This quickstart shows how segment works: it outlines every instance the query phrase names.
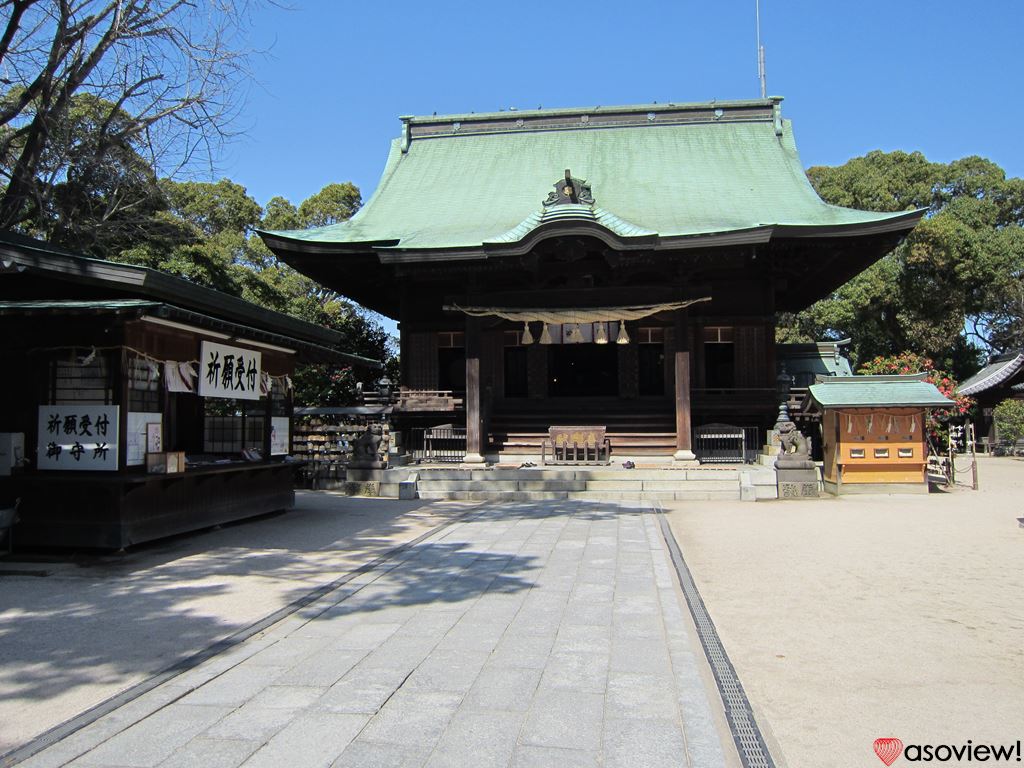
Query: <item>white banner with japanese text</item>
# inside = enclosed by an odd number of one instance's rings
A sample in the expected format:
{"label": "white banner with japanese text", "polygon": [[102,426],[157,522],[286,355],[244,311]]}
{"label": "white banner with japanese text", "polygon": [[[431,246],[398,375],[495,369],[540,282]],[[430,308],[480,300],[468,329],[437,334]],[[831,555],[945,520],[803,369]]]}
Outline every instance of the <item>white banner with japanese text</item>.
{"label": "white banner with japanese text", "polygon": [[119,421],[119,406],[75,405],[40,405],[38,419],[37,466],[39,470],[65,470],[118,471]]}
{"label": "white banner with japanese text", "polygon": [[202,341],[200,354],[199,395],[207,397],[259,400],[261,394],[261,352],[206,341]]}
{"label": "white banner with japanese text", "polygon": [[271,417],[271,430],[270,451],[271,455],[281,455],[290,453],[289,436],[290,419],[286,416],[282,417]]}

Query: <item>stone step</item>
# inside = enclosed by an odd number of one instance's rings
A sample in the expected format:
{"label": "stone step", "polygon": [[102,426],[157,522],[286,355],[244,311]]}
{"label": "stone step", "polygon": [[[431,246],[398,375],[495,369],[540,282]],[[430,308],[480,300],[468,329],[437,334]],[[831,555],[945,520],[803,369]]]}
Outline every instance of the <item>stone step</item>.
{"label": "stone step", "polygon": [[587,480],[586,491],[651,491],[655,492],[660,491],[675,492],[679,491],[728,492],[738,492],[739,482],[738,478],[733,480],[705,480],[697,481],[679,480],[675,481],[655,480]]}
{"label": "stone step", "polygon": [[435,500],[493,501],[532,501],[555,500],[566,500],[571,492],[534,491],[443,491],[420,493],[420,499]]}
{"label": "stone step", "polygon": [[628,500],[651,501],[655,500],[668,501],[683,501],[740,500],[739,488],[732,491],[702,491],[698,490],[668,491],[593,491],[569,492],[568,496],[569,500],[588,501],[623,501]]}
{"label": "stone step", "polygon": [[[681,481],[655,480],[642,480],[642,490],[647,491],[705,491],[709,492],[720,491],[738,491],[739,485],[739,478],[731,480],[689,480]],[[590,482],[587,487],[590,489]]]}
{"label": "stone step", "polygon": [[421,482],[428,481],[470,481],[485,480],[489,481],[550,480],[573,480],[577,479],[575,471],[571,469],[554,470],[537,468],[539,469],[477,469],[473,470],[463,469],[419,469],[419,478]]}
{"label": "stone step", "polygon": [[537,480],[518,480],[518,490],[525,491],[581,491],[586,489],[586,481],[582,479],[570,480],[544,479]]}
{"label": "stone step", "polygon": [[[607,480],[659,480],[676,481],[680,480],[695,481],[704,481],[739,480],[741,469],[698,468],[694,467],[685,469],[636,469],[632,470],[618,469],[595,469],[586,471],[586,479],[594,481]],[[582,472],[577,476],[582,476]]]}
{"label": "stone step", "polygon": [[543,479],[519,480],[492,479],[478,480],[435,480],[421,477],[417,487],[421,492],[476,491],[493,491],[497,492],[514,491],[574,491],[586,489],[586,481],[582,480]]}

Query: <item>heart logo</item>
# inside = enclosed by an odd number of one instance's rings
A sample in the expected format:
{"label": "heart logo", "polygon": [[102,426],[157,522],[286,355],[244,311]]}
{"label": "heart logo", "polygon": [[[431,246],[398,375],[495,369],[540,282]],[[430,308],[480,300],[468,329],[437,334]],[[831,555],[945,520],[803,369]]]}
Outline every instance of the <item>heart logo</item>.
{"label": "heart logo", "polygon": [[873,746],[875,753],[886,766],[891,766],[902,753],[904,746],[902,741],[897,738],[879,738],[874,741]]}

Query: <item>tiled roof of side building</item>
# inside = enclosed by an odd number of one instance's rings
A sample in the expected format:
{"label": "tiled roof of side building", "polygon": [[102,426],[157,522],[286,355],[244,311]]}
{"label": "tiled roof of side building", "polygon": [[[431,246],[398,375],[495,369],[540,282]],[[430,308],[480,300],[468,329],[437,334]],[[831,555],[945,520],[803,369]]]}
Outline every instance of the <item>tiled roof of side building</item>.
{"label": "tiled roof of side building", "polygon": [[810,395],[817,404],[825,408],[851,407],[940,407],[953,405],[952,401],[943,396],[934,385],[923,380],[923,376],[861,376],[823,378],[810,387]]}
{"label": "tiled roof of side building", "polygon": [[632,238],[649,246],[651,237],[660,238],[662,247],[679,247],[682,240],[729,234],[743,242],[765,242],[774,234],[846,234],[910,230],[924,212],[878,213],[833,206],[821,200],[808,181],[798,155],[790,122],[780,117],[780,98],[766,100],[679,105],[647,105],[403,118],[403,136],[393,142],[379,187],[363,208],[349,221],[321,228],[264,233],[269,241],[386,250],[479,249],[505,247],[525,239],[545,222],[544,199],[569,169],[573,178],[585,181],[593,198],[580,217],[628,245]]}
{"label": "tiled roof of side building", "polygon": [[973,395],[1000,385],[1016,374],[1024,365],[1024,352],[1013,352],[994,357],[989,364],[960,384],[959,393],[966,395]]}

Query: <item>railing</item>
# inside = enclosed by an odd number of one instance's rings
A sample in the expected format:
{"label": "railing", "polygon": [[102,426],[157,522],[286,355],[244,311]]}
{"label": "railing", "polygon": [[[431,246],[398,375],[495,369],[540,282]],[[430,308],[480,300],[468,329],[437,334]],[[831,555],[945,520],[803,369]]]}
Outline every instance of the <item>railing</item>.
{"label": "railing", "polygon": [[455,411],[463,406],[463,397],[457,397],[453,391],[447,390],[419,390],[401,389],[394,401],[395,410],[405,412],[436,412]]}
{"label": "railing", "polygon": [[723,424],[710,424],[697,428],[694,432],[693,451],[701,463],[755,463],[763,440],[761,428],[754,426],[739,426]]}
{"label": "railing", "polygon": [[424,429],[414,429],[408,430],[408,441],[405,448],[416,461],[444,463],[459,463],[463,461],[466,451],[466,429],[449,425],[442,425]]}
{"label": "railing", "polygon": [[746,463],[756,463],[758,456],[767,440],[765,430],[760,427],[754,426],[744,426],[745,442],[745,459]]}

